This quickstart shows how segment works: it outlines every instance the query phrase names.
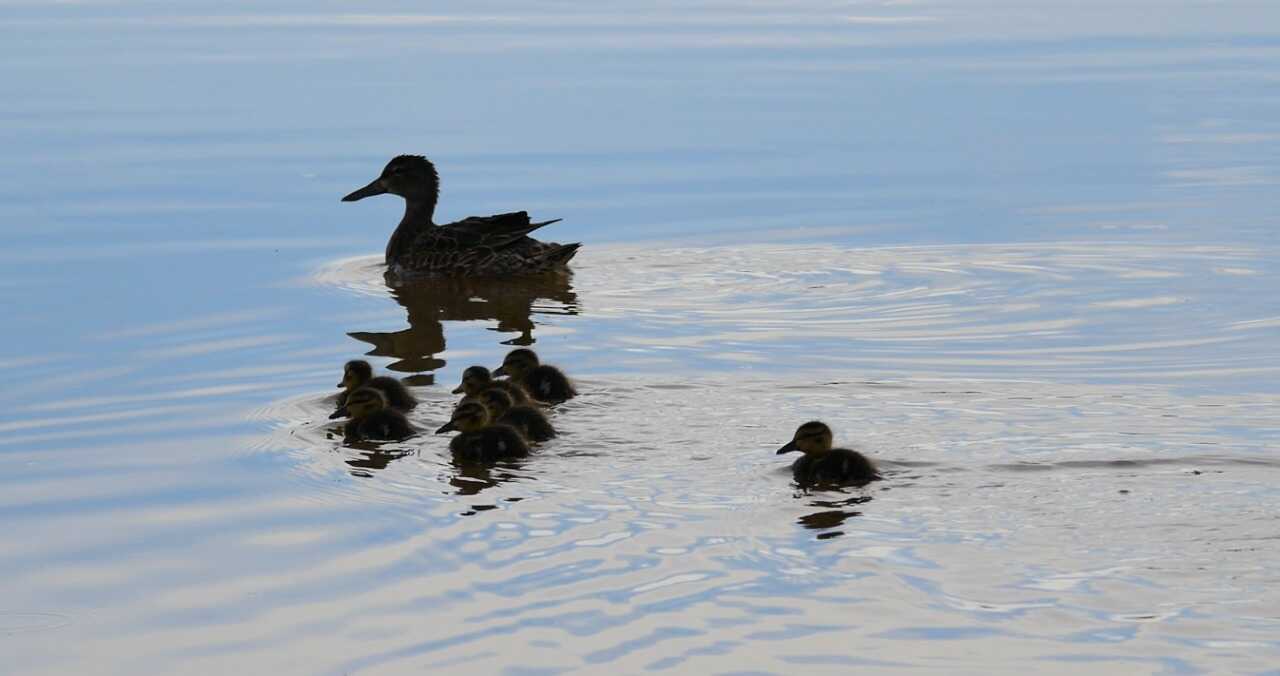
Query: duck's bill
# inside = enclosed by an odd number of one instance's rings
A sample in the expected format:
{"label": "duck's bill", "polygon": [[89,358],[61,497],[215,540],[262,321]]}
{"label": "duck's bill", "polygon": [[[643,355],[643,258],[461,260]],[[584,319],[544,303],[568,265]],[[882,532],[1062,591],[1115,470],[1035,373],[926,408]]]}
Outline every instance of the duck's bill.
{"label": "duck's bill", "polygon": [[463,385],[459,385],[459,386],[452,390],[452,394],[459,394],[464,392],[464,387]]}
{"label": "duck's bill", "polygon": [[454,421],[450,421],[442,426],[436,430],[435,434],[440,434],[451,431],[456,430],[456,425],[455,427]]}
{"label": "duck's bill", "polygon": [[491,374],[496,377],[501,376],[506,376],[507,374],[504,366],[498,366]]}
{"label": "duck's bill", "polygon": [[369,184],[343,197],[341,201],[348,202],[357,201],[367,197],[383,194],[387,192],[383,186],[381,179],[376,179]]}
{"label": "duck's bill", "polygon": [[777,450],[776,454],[784,454],[798,450],[796,444],[797,443],[793,440]]}
{"label": "duck's bill", "polygon": [[348,417],[349,413],[348,409],[345,406],[338,409],[329,416],[329,419],[334,419]]}

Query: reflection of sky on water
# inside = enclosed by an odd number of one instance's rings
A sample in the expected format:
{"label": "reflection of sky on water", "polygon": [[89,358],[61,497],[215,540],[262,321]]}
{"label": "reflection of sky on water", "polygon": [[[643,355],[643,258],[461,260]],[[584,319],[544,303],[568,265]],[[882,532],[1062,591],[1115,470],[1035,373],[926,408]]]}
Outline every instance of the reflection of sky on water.
{"label": "reflection of sky on water", "polygon": [[[16,671],[82,672],[86,664],[138,671],[498,670],[510,645],[529,669],[796,672],[896,665],[991,672],[1018,667],[1258,671],[1275,663],[1275,460],[1276,282],[1277,10],[1259,3],[941,3],[674,4],[419,6],[402,3],[185,4],[0,1],[0,300],[8,329],[0,353],[11,386],[0,391],[0,505],[8,531],[0,541],[0,652]],[[440,368],[412,421],[429,432],[448,415],[446,390],[469,363],[494,364],[511,340],[529,342],[579,377],[584,395],[555,414],[564,436],[524,463],[482,470],[453,466],[432,434],[401,444],[344,447],[326,416],[340,363],[373,349],[378,367]],[[427,152],[443,171],[442,219],[516,209],[562,219],[545,236],[586,243],[569,290],[457,289],[447,298],[390,292],[375,262],[400,212],[390,197],[353,208],[336,200],[397,152]],[[866,491],[798,495],[772,449],[809,417],[830,420],[840,439],[882,460],[891,479]]]}

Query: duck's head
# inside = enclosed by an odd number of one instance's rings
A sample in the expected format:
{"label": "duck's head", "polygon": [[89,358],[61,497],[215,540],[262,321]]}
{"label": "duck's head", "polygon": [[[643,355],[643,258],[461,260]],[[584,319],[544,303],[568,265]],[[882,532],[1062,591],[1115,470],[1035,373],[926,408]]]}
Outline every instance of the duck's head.
{"label": "duck's head", "polygon": [[461,382],[459,386],[452,390],[453,394],[465,393],[468,396],[474,396],[480,392],[484,387],[492,381],[492,374],[486,367],[480,366],[471,366],[464,370]]}
{"label": "duck's head", "polygon": [[790,442],[778,449],[777,454],[783,454],[798,450],[806,455],[826,453],[832,449],[833,443],[833,435],[831,430],[826,424],[819,421],[812,421],[799,426]]}
{"label": "duck's head", "polygon": [[497,418],[501,416],[511,409],[514,403],[510,395],[505,391],[497,387],[491,387],[481,391],[479,398],[480,403],[488,409],[492,418]]}
{"label": "duck's head", "polygon": [[401,196],[410,202],[429,202],[433,205],[438,197],[439,185],[438,175],[433,164],[423,156],[413,155],[401,155],[392,159],[385,167],[380,176],[365,186],[343,197],[341,201],[348,202],[357,201],[366,197],[388,193]]}
{"label": "duck's head", "polygon": [[368,362],[361,360],[354,360],[346,363],[344,366],[343,378],[337,387],[345,389],[349,391],[357,388],[372,379],[372,367]]}
{"label": "duck's head", "polygon": [[505,375],[518,379],[539,365],[539,358],[532,350],[525,348],[514,349],[507,354],[501,366],[492,373],[499,376]]}
{"label": "duck's head", "polygon": [[353,391],[347,399],[344,409],[351,418],[356,419],[364,418],[388,407],[388,402],[385,396],[381,391],[371,388],[360,388]]}
{"label": "duck's head", "polygon": [[460,405],[455,409],[449,422],[437,429],[436,434],[452,431],[470,432],[477,431],[485,427],[489,421],[489,413],[485,406],[478,402],[468,402]]}

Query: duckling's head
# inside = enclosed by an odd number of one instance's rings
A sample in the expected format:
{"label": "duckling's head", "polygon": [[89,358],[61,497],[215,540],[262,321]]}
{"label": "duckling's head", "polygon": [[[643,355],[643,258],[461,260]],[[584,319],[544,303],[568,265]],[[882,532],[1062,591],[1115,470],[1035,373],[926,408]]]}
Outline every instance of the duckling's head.
{"label": "duckling's head", "polygon": [[357,388],[372,379],[372,367],[368,362],[361,360],[348,361],[344,366],[344,374],[342,380],[336,387],[352,390]]}
{"label": "duckling's head", "polygon": [[450,431],[473,432],[485,427],[489,421],[489,413],[486,407],[478,402],[468,402],[460,405],[454,410],[450,421],[438,429],[435,433],[440,434]]}
{"label": "duckling's head", "polygon": [[464,393],[468,396],[474,396],[480,392],[486,385],[492,381],[492,374],[486,367],[480,366],[471,366],[464,370],[462,377],[461,384],[451,392],[455,394]]}
{"label": "duckling's head", "polygon": [[371,415],[389,406],[386,396],[380,391],[373,388],[360,388],[353,391],[348,398],[346,403],[345,408],[351,418],[358,419]]}
{"label": "duckling's head", "polygon": [[501,366],[494,371],[494,375],[505,375],[515,378],[519,378],[539,365],[539,358],[532,350],[525,348],[514,349],[507,354]]}
{"label": "duckling's head", "polygon": [[514,404],[510,395],[505,391],[496,386],[482,390],[479,396],[479,401],[489,410],[491,417],[496,419],[506,413]]}
{"label": "duckling's head", "polygon": [[433,164],[423,156],[413,155],[401,155],[392,159],[385,167],[379,177],[364,187],[349,194],[341,199],[346,202],[357,201],[366,197],[387,193],[398,195],[411,202],[430,202],[433,206],[438,196],[439,184],[438,175]]}
{"label": "duckling's head", "polygon": [[778,450],[776,454],[783,454],[798,450],[807,455],[824,453],[830,451],[833,445],[833,435],[831,430],[826,424],[819,421],[811,421],[800,426],[796,431],[791,441]]}

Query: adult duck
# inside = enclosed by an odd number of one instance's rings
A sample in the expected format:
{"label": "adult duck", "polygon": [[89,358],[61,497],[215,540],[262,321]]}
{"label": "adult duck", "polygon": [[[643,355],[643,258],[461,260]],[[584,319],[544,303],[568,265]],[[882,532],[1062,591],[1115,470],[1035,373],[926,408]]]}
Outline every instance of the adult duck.
{"label": "adult duck", "polygon": [[406,202],[405,214],[388,242],[385,257],[389,272],[397,276],[461,275],[466,276],[507,276],[563,269],[580,247],[580,243],[564,244],[541,242],[527,236],[533,231],[560,219],[533,223],[525,211],[471,218],[439,226],[432,221],[439,194],[439,179],[435,166],[423,156],[401,155],[391,159],[377,179],[342,198],[345,203],[387,193],[401,196]]}

